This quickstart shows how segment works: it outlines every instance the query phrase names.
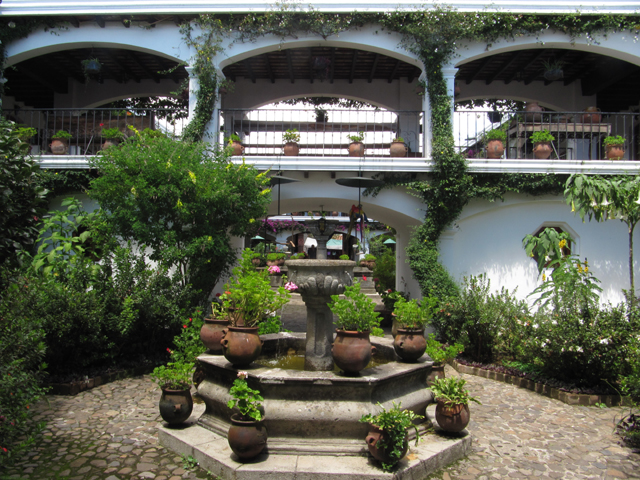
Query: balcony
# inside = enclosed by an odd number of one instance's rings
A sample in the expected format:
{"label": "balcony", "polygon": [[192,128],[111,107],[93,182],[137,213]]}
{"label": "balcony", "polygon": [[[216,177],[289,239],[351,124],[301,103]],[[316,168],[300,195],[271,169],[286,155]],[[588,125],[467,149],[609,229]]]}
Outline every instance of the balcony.
{"label": "balcony", "polygon": [[[227,109],[219,111],[219,132],[213,135],[218,144],[225,145],[229,134],[239,135],[245,147],[244,160],[260,169],[274,168],[285,170],[429,172],[433,167],[429,159],[429,144],[425,150],[423,130],[424,113],[419,111],[392,111],[373,109],[334,109],[320,112],[309,109],[266,108],[253,110]],[[524,173],[640,173],[639,147],[640,113],[601,113],[597,116],[587,116],[582,112],[511,112],[496,116],[491,112],[474,110],[454,112],[454,138],[456,150],[468,157],[470,172],[497,173],[503,172]],[[88,168],[87,157],[94,155],[101,149],[103,128],[118,128],[129,137],[134,134],[128,126],[141,130],[148,128],[179,138],[186,123],[186,112],[166,110],[63,109],[33,110],[20,110],[18,117],[22,124],[36,128],[38,134],[31,139],[33,155],[39,155],[42,168]],[[494,127],[507,132],[507,143],[503,159],[486,159],[483,135]],[[546,129],[554,136],[553,153],[549,159],[539,160],[534,157],[530,134]],[[610,135],[623,135],[626,139],[626,152],[622,161],[604,160],[603,139]],[[52,135],[61,129],[71,134],[69,154],[58,156],[48,154]],[[284,131],[296,129],[300,136],[300,155],[293,157],[284,156],[282,149]],[[348,157],[349,137],[362,132],[366,148],[365,157]],[[398,136],[403,138],[407,146],[407,157],[392,158],[389,153],[390,142]]]}

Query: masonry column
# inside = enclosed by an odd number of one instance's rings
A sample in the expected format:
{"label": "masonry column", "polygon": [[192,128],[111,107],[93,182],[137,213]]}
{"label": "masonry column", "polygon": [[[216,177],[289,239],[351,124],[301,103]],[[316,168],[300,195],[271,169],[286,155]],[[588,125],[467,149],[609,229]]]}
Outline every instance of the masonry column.
{"label": "masonry column", "polygon": [[191,122],[193,119],[195,114],[195,110],[197,103],[197,98],[196,93],[199,88],[199,82],[194,72],[194,67],[188,66],[184,68],[187,72],[189,77],[189,82],[188,89],[189,87],[188,114],[188,122]]}
{"label": "masonry column", "polygon": [[[423,124],[422,134],[423,142],[423,156],[426,158],[431,158],[432,154],[432,149],[431,115],[431,111],[429,98],[427,90],[426,88],[423,96],[422,96]],[[420,77],[420,81],[427,83],[426,75],[423,72]]]}

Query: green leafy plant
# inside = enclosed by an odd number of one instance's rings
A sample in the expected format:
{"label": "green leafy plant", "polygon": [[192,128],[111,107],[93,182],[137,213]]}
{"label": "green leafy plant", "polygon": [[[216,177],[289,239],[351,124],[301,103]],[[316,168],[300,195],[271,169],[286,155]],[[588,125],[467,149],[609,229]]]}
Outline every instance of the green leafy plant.
{"label": "green leafy plant", "polygon": [[569,233],[552,228],[547,227],[536,235],[528,234],[524,237],[522,242],[527,256],[531,257],[537,260],[537,264],[539,275],[541,275],[545,267],[555,260],[558,260],[564,256],[568,247],[573,241]]}
{"label": "green leafy plant", "polygon": [[347,137],[352,143],[356,143],[361,142],[364,140],[364,132],[359,132],[358,134],[352,135],[347,135]]}
{"label": "green leafy plant", "polygon": [[603,143],[605,146],[614,145],[624,145],[625,141],[625,137],[619,135],[617,136],[609,136],[604,138]]}
{"label": "green leafy plant", "polygon": [[364,256],[364,260],[367,261],[376,261],[376,256],[371,254],[367,254]]}
{"label": "green leafy plant", "polygon": [[306,258],[304,252],[298,252],[300,253],[293,254],[291,257],[291,259],[302,259]]}
{"label": "green leafy plant", "polygon": [[228,145],[232,145],[234,143],[242,143],[241,139],[238,135],[234,134],[230,134],[226,139],[226,141]]}
{"label": "green leafy plant", "polygon": [[53,139],[62,139],[60,140],[68,139],[72,138],[72,135],[69,133],[63,130],[59,130],[59,131],[55,133],[50,137]]}
{"label": "green leafy plant", "polygon": [[237,373],[237,377],[229,391],[230,394],[233,398],[227,402],[227,407],[231,409],[236,408],[240,411],[241,420],[250,421],[261,421],[264,417],[262,404],[260,402],[265,400],[260,394],[260,390],[255,390],[249,387],[246,380],[248,376],[247,372],[242,371]]}
{"label": "green leafy plant", "polygon": [[433,361],[435,365],[441,365],[452,360],[460,353],[464,351],[464,347],[461,343],[456,343],[452,345],[444,345],[437,340],[435,334],[432,333],[428,335],[426,349],[426,353]]}
{"label": "green leafy plant", "polygon": [[175,361],[155,368],[150,375],[153,380],[160,385],[160,388],[172,390],[187,390],[190,386],[192,382],[193,371],[195,366],[196,365],[192,362]]}
{"label": "green leafy plant", "polygon": [[400,328],[411,329],[423,329],[429,322],[438,304],[438,299],[431,297],[424,297],[420,303],[415,299],[407,301],[401,295],[395,303],[393,312],[396,316]]}
{"label": "green leafy plant", "polygon": [[287,129],[283,134],[283,142],[286,143],[296,143],[300,141],[300,136],[297,129]]}
{"label": "green leafy plant", "polygon": [[392,140],[392,143],[405,143],[404,138],[400,137],[397,137]]}
{"label": "green leafy plant", "polygon": [[372,330],[375,327],[379,327],[379,313],[375,311],[375,302],[360,291],[360,282],[345,288],[344,298],[340,298],[340,295],[331,295],[332,302],[328,305],[332,312],[338,316],[338,320],[335,324],[337,328],[342,330],[363,332]]}
{"label": "green leafy plant", "polygon": [[104,127],[101,132],[101,136],[106,139],[115,139],[120,140],[124,139],[124,135],[119,129],[114,127],[115,128],[108,128],[104,129]]}
{"label": "green leafy plant", "polygon": [[484,141],[489,142],[487,141],[496,140],[503,141],[503,143],[506,139],[506,133],[504,130],[498,129],[492,129],[484,134]]}
{"label": "green leafy plant", "polygon": [[183,454],[181,454],[182,464],[184,470],[194,470],[197,466],[198,468],[199,464],[197,460],[192,456],[191,455],[187,456]]}
{"label": "green leafy plant", "polygon": [[381,297],[386,310],[393,311],[395,305],[397,301],[401,298],[408,301],[410,296],[408,292],[395,291],[391,289],[386,290],[380,293]]}
{"label": "green leafy plant", "polygon": [[267,253],[266,259],[269,261],[274,261],[284,259],[286,258],[286,254],[284,253],[269,253],[268,255]]}
{"label": "green leafy plant", "polygon": [[343,254],[339,256],[339,259],[342,260],[348,260],[350,259],[349,255]]}
{"label": "green leafy plant", "polygon": [[447,406],[460,405],[466,405],[471,401],[481,404],[479,400],[469,394],[469,391],[465,388],[466,382],[462,377],[453,376],[441,379],[436,377],[430,388],[436,400],[442,402]]}
{"label": "green leafy plant", "polygon": [[19,139],[24,142],[28,141],[30,139],[37,134],[37,130],[35,128],[29,127],[20,127],[16,129],[16,133]]}
{"label": "green leafy plant", "polygon": [[417,426],[413,422],[424,417],[417,414],[410,410],[401,410],[401,404],[392,403],[392,408],[387,410],[378,402],[376,405],[382,409],[377,415],[369,414],[363,415],[359,421],[363,423],[367,423],[378,427],[384,434],[375,446],[381,449],[386,449],[392,459],[391,463],[382,463],[383,470],[391,470],[400,460],[407,441],[407,428],[415,428],[416,438],[415,445],[418,445],[419,437]]}
{"label": "green leafy plant", "polygon": [[530,135],[530,140],[534,143],[547,142],[551,142],[555,140],[555,137],[552,135],[550,133],[547,129],[543,129],[545,130],[537,131],[533,132],[531,136]]}

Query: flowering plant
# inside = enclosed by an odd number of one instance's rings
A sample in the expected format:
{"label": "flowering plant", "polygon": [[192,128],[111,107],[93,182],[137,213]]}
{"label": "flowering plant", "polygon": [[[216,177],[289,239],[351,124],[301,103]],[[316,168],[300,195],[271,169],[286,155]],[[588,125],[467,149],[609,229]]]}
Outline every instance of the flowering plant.
{"label": "flowering plant", "polygon": [[298,286],[292,282],[287,282],[284,286],[284,288],[290,292],[292,292],[298,289]]}
{"label": "flowering plant", "polygon": [[151,376],[163,389],[178,390],[185,390],[189,389],[192,382],[193,369],[195,365],[193,362],[179,361],[170,362],[165,366],[163,365],[155,368],[151,374]]}
{"label": "flowering plant", "polygon": [[268,269],[268,271],[270,275],[274,275],[282,272],[278,266],[270,266]]}
{"label": "flowering plant", "polygon": [[253,420],[260,421],[264,418],[262,405],[261,402],[265,399],[260,395],[260,391],[252,389],[248,386],[246,379],[249,373],[245,371],[239,371],[232,387],[228,390],[233,398],[227,402],[227,407],[231,409],[236,408],[240,411],[241,419],[247,421]]}

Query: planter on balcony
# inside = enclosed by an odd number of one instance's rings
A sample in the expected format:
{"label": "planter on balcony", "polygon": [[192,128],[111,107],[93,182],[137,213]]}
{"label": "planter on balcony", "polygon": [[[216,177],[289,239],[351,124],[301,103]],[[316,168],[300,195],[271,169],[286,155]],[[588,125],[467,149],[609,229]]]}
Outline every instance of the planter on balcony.
{"label": "planter on balcony", "polygon": [[364,157],[365,149],[365,145],[361,142],[352,142],[349,146],[349,156],[354,157]]}
{"label": "planter on balcony", "polygon": [[298,156],[300,149],[299,145],[295,142],[289,142],[284,145],[283,149],[285,156]]}

